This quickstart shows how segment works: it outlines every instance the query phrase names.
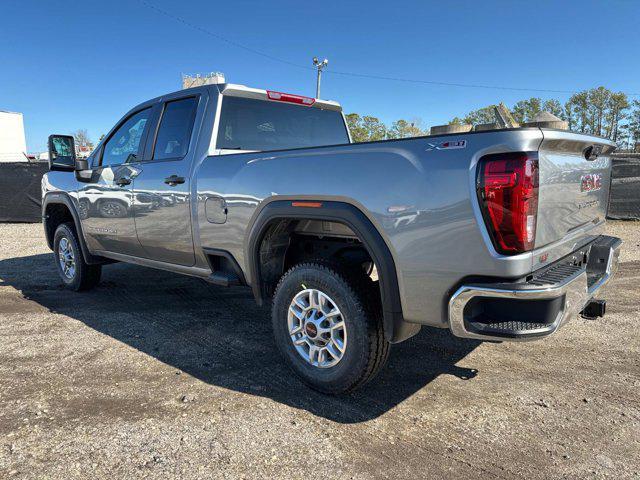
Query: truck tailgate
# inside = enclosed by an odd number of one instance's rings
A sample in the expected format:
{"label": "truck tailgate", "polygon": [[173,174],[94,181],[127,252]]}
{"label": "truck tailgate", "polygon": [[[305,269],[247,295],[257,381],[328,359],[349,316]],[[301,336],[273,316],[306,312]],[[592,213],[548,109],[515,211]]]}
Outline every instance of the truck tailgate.
{"label": "truck tailgate", "polygon": [[603,138],[561,131],[542,129],[543,139],[539,148],[539,199],[535,247],[539,248],[562,239],[568,235],[584,231],[586,236],[591,227],[602,222],[606,217],[609,195],[611,168],[610,154],[615,148],[615,144]]}

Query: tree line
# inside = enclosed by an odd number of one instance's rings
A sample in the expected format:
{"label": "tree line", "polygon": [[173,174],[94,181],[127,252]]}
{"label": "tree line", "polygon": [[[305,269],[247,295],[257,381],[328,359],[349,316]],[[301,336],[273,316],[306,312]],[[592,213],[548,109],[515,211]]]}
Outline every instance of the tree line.
{"label": "tree line", "polygon": [[[538,113],[547,111],[567,122],[570,130],[605,137],[617,143],[620,149],[635,151],[640,150],[640,100],[631,101],[625,93],[612,91],[602,86],[574,94],[564,104],[556,99],[543,99],[535,97],[518,101],[510,109],[516,121],[520,123],[533,121]],[[387,126],[376,117],[350,113],[346,117],[353,142],[359,142],[419,136],[428,134],[430,129],[422,127],[420,120],[409,121],[400,119]],[[454,117],[449,124],[468,124],[475,125],[495,122],[494,104],[472,111],[462,117]]]}
{"label": "tree line", "polygon": [[355,112],[345,115],[351,136],[354,142],[361,142],[405,138],[427,135],[430,132],[428,128],[422,128],[422,122],[419,118],[409,121],[402,119],[395,121],[388,127],[376,117],[372,116],[361,116]]}

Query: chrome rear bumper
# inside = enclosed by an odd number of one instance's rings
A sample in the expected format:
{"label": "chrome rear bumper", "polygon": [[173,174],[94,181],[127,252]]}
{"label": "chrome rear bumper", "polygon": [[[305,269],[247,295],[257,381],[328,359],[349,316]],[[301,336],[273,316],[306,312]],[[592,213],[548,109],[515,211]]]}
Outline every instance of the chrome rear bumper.
{"label": "chrome rear bumper", "polygon": [[[448,310],[450,330],[458,337],[500,341],[511,340],[532,340],[550,335],[569,319],[580,313],[591,299],[599,293],[617,270],[622,242],[619,238],[602,236],[588,246],[588,261],[581,265],[573,265],[561,260],[540,272],[534,273],[533,278],[524,282],[462,285],[451,297]],[[507,308],[509,318],[496,318],[496,314],[483,316],[483,309],[498,311],[496,305]],[[541,309],[545,311],[546,318],[539,321],[531,318],[530,312],[546,302],[548,306]],[[528,317],[525,322],[518,318],[526,312],[528,308]]]}

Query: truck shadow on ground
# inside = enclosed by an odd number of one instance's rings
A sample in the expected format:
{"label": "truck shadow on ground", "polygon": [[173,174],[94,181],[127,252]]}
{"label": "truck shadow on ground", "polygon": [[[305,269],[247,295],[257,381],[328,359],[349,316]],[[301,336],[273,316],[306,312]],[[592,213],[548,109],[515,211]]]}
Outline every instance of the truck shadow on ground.
{"label": "truck shadow on ground", "polygon": [[[459,367],[455,364],[471,352],[480,342],[455,338],[446,330],[424,328],[417,336],[393,348],[387,368],[372,382],[353,394],[335,397],[319,394],[308,388],[293,375],[280,358],[272,338],[270,311],[256,305],[249,289],[214,287],[200,280],[162,271],[124,264],[104,266],[101,285],[89,292],[76,293],[64,289],[54,268],[52,253],[0,260],[0,285],[9,285],[21,291],[28,304],[77,319],[92,328],[207,383],[236,391],[265,397],[337,422],[354,423],[370,420],[387,412],[441,375],[453,375],[462,380],[474,378],[476,370]],[[0,296],[0,315],[5,303],[11,308],[11,302],[3,302]]]}

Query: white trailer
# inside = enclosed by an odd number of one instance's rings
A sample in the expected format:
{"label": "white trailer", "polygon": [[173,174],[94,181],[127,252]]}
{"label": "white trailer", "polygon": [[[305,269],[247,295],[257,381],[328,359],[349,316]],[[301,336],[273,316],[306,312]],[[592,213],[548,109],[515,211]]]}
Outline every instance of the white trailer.
{"label": "white trailer", "polygon": [[26,144],[23,117],[22,113],[4,111],[0,110],[0,162],[24,162],[28,161],[26,154]]}

